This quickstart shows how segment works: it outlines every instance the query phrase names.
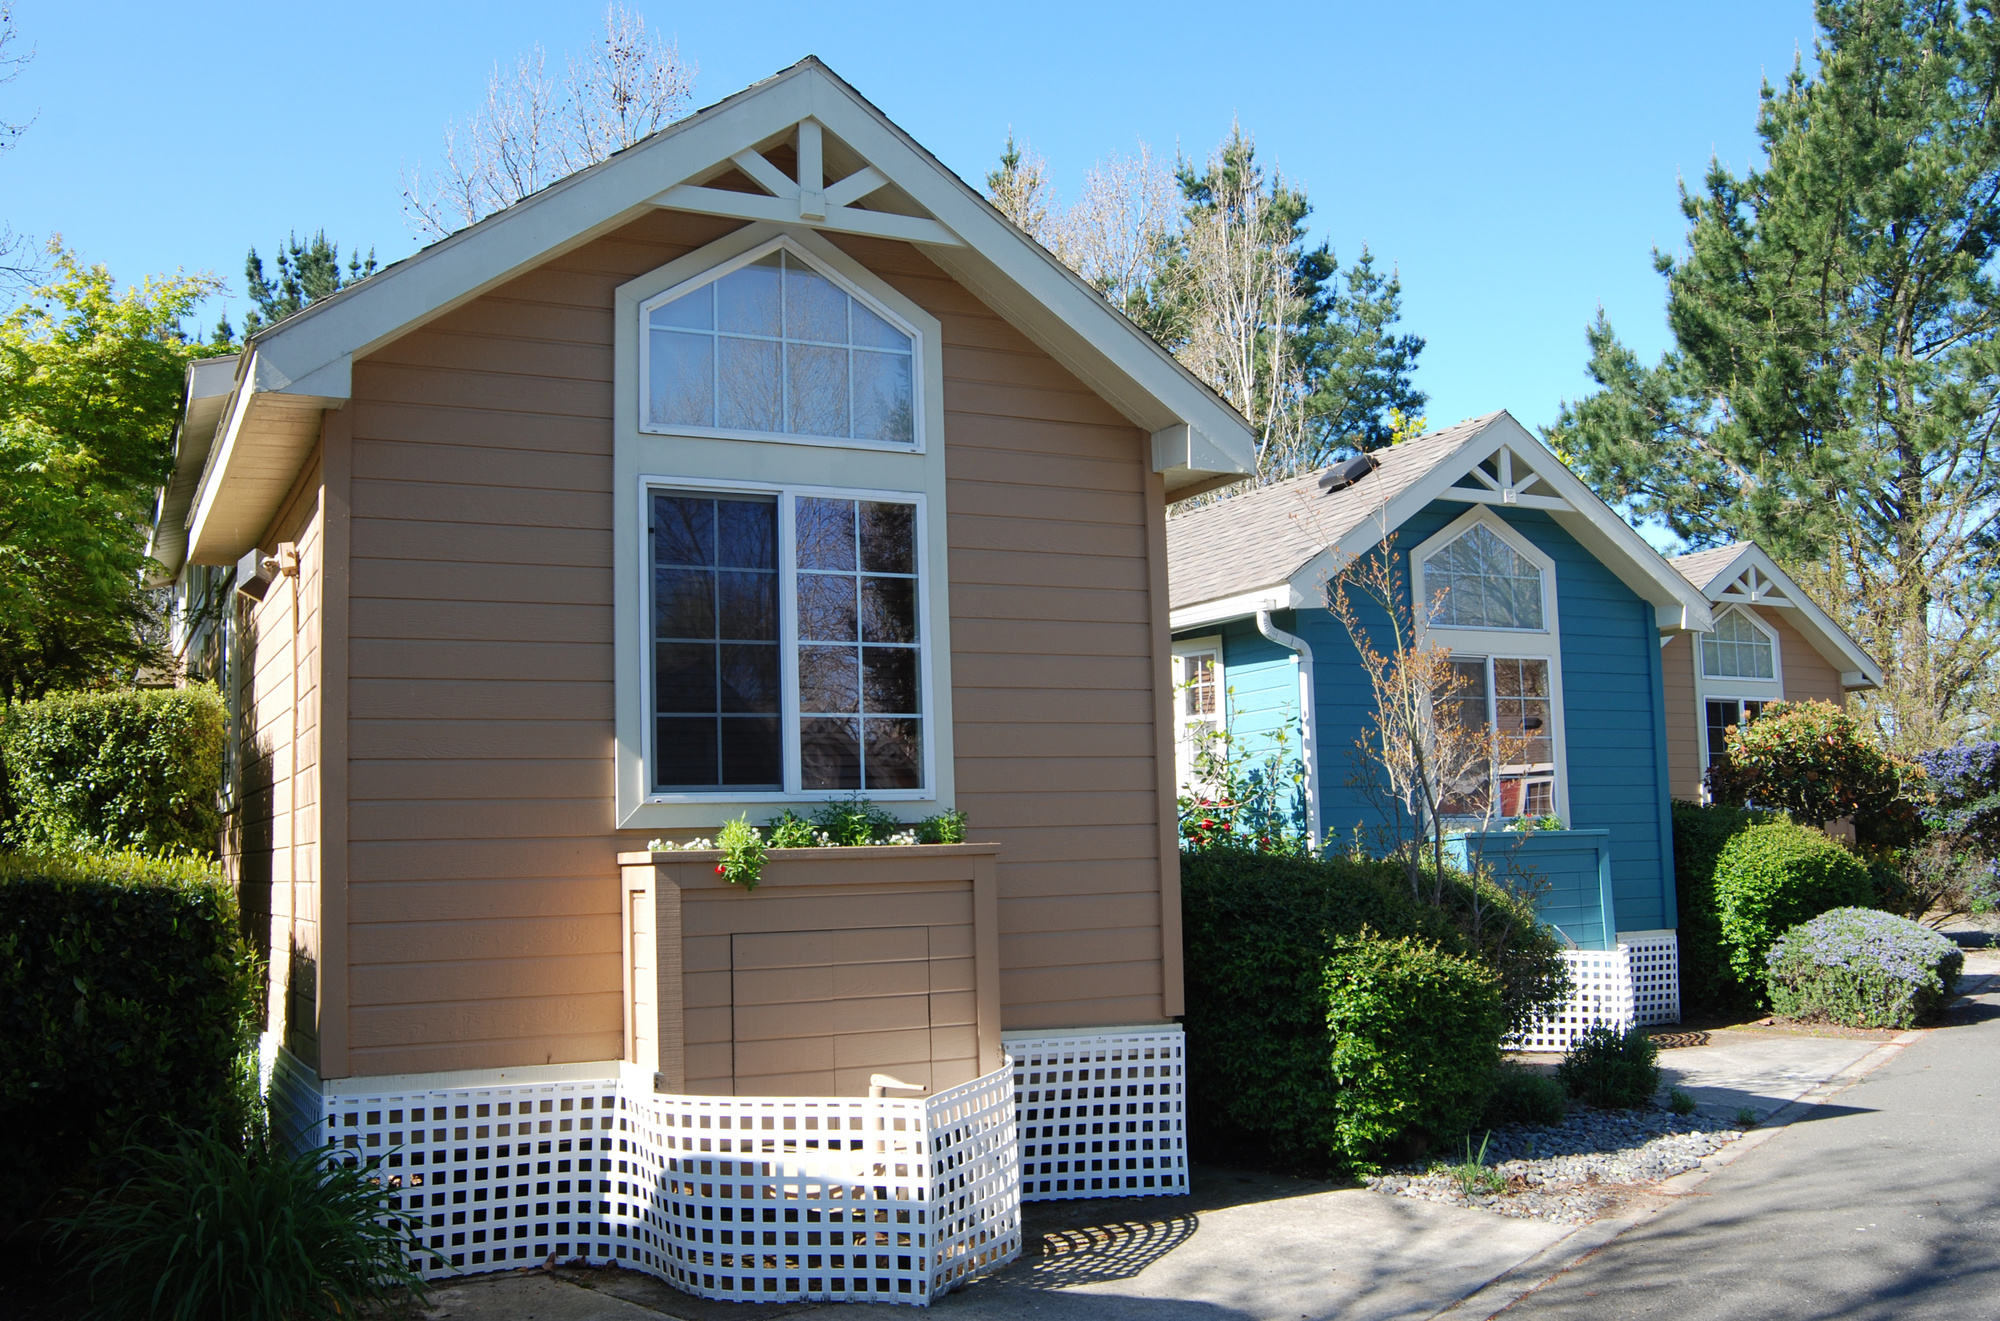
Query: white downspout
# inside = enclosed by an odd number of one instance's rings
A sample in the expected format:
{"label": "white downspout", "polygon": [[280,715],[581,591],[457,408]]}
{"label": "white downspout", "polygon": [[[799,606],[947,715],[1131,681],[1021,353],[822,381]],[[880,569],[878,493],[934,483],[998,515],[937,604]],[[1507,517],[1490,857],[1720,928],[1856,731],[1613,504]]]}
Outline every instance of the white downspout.
{"label": "white downspout", "polygon": [[1314,659],[1310,646],[1301,638],[1275,627],[1270,609],[1258,609],[1255,617],[1258,630],[1263,637],[1294,652],[1293,660],[1297,670],[1301,716],[1301,738],[1306,780],[1305,784],[1310,845],[1316,854],[1323,845],[1317,729],[1315,715],[1313,669]]}

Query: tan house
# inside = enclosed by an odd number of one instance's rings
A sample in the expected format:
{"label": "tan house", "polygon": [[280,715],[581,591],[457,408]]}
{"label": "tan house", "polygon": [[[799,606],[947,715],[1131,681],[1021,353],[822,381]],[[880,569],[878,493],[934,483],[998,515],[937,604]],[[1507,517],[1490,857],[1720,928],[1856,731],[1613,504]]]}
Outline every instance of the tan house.
{"label": "tan house", "polygon": [[[256,335],[238,358],[192,370],[175,474],[161,501],[153,552],[173,576],[183,646],[225,682],[237,720],[226,852],[274,955],[266,1053],[276,1105],[399,1179],[416,1261],[440,1275],[570,1257],[616,1261],[717,1299],[868,1298],[917,1303],[1018,1250],[1017,1198],[1171,1191],[1186,1186],[1177,1026],[1182,1003],[1165,508],[1251,469],[1252,434],[1226,404],[817,60],[808,59]],[[859,793],[911,823],[955,807],[971,820],[967,844],[779,851],[753,893],[723,884],[712,853],[648,849]]]}
{"label": "tan house", "polygon": [[1818,700],[1844,706],[1847,692],[1878,687],[1883,679],[1880,666],[1754,542],[1738,542],[1673,558],[1672,565],[1712,603],[1715,627],[1711,633],[1673,636],[1663,642],[1662,665],[1666,701],[1669,774],[1673,798],[1706,802],[1706,774],[1723,757],[1725,731],[1778,700]]}

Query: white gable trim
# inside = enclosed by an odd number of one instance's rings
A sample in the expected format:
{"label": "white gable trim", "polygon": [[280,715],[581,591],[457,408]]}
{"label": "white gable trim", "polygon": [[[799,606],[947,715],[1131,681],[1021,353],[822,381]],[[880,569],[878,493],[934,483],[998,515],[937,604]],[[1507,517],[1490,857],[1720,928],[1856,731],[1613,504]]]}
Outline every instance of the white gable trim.
{"label": "white gable trim", "polygon": [[[1418,512],[1440,499],[1541,509],[1632,590],[1655,606],[1661,631],[1706,631],[1713,626],[1709,600],[1519,423],[1504,411],[1443,458],[1422,478],[1393,497],[1333,546],[1311,559],[1288,579],[1292,590],[1318,600],[1319,585],[1378,544]],[[1496,459],[1503,472],[1512,472],[1519,463],[1537,476],[1534,485],[1515,486],[1516,498],[1509,501],[1489,478],[1479,478],[1480,491],[1457,485],[1487,459]]]}
{"label": "white gable trim", "polygon": [[[276,505],[252,478],[275,465],[294,473],[318,436],[318,412],[350,397],[350,362],[547,261],[631,222],[654,207],[717,211],[750,219],[868,233],[912,242],[1149,434],[1175,436],[1185,427],[1186,444],[1154,447],[1170,497],[1233,479],[1254,470],[1255,436],[1239,415],[1096,292],[1020,231],[816,59],[808,59],[394,265],[259,334],[246,348],[239,396],[295,396],[304,409],[283,410],[260,432],[262,407],[231,406],[267,444],[240,448],[226,444],[207,463],[189,555],[228,563],[264,528]],[[864,169],[817,189],[785,180],[786,196],[727,192],[704,185],[733,164],[769,189],[785,176],[738,160],[761,144],[798,133],[803,156],[829,131],[867,162]],[[891,185],[928,215],[911,216],[857,205]],[[216,490],[228,487],[227,508],[218,514]]]}
{"label": "white gable trim", "polygon": [[1699,586],[1707,598],[1716,604],[1749,603],[1792,610],[1791,622],[1822,657],[1840,673],[1842,686],[1848,690],[1878,688],[1883,681],[1882,667],[1842,627],[1813,602],[1812,598],[1758,545],[1748,542],[1740,553]]}

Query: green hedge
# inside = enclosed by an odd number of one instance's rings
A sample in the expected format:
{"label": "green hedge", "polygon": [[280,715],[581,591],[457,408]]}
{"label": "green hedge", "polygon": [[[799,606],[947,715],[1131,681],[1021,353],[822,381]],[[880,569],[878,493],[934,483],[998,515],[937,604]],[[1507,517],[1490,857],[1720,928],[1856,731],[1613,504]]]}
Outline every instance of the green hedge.
{"label": "green hedge", "polygon": [[1683,1014],[1719,1013],[1730,1009],[1746,998],[1734,975],[1722,937],[1714,883],[1715,864],[1728,840],[1748,827],[1777,819],[1774,814],[1725,804],[1706,805],[1676,800],[1672,805],[1673,841],[1678,914],[1678,950]]}
{"label": "green hedge", "polygon": [[161,860],[128,853],[105,857],[0,855],[0,1170],[9,1171],[7,1206],[14,1215],[31,1219],[54,1190],[91,1176],[92,1165],[129,1141],[156,1140],[173,1124],[240,1132],[244,1117],[240,1068],[250,1039],[261,979],[239,931],[234,894],[210,864],[193,859]]}
{"label": "green hedge", "polygon": [[[1330,1069],[1326,966],[1342,939],[1368,932],[1389,940],[1414,936],[1451,954],[1477,957],[1495,972],[1507,1024],[1521,1024],[1563,999],[1568,983],[1557,936],[1533,919],[1531,904],[1489,885],[1476,889],[1459,877],[1447,883],[1445,908],[1417,901],[1399,863],[1304,859],[1217,849],[1183,855],[1182,878],[1190,1109],[1196,1140],[1211,1153],[1319,1169],[1338,1161],[1341,1149],[1336,1089]],[[1484,907],[1475,920],[1475,895]]]}
{"label": "green hedge", "polygon": [[0,760],[4,760],[13,816],[6,833],[12,846],[39,852],[136,848],[158,852],[189,849],[212,855],[218,846],[218,802],[226,724],[223,702],[212,685],[192,685],[187,688],[64,693],[7,708],[0,718]]}
{"label": "green hedge", "polygon": [[1349,1168],[1366,1169],[1387,1159],[1411,1158],[1471,1130],[1491,1094],[1507,1024],[1496,974],[1474,960],[1454,956],[1418,939],[1385,940],[1363,937],[1342,942],[1327,962],[1324,983],[1331,1054],[1337,1148]]}
{"label": "green hedge", "polygon": [[1763,998],[1768,952],[1780,936],[1793,927],[1833,908],[1866,906],[1872,902],[1875,886],[1866,865],[1845,847],[1818,831],[1783,820],[1751,825],[1729,838],[1717,858],[1714,879],[1720,936],[1736,983]]}

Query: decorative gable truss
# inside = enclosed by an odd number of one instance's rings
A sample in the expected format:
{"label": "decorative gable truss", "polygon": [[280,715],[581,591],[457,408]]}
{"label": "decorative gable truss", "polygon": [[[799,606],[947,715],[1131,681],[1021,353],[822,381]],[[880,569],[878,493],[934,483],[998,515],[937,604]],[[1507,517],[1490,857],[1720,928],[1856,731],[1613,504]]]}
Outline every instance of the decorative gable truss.
{"label": "decorative gable truss", "polygon": [[[920,210],[879,171],[827,131],[817,119],[808,117],[764,142],[737,152],[687,182],[672,186],[653,199],[655,205],[748,220],[808,224],[819,228],[941,246],[964,246],[963,240],[932,216],[896,210],[865,209],[855,204],[874,198]],[[733,171],[763,190],[759,193],[708,185]],[[771,159],[774,153],[793,162],[790,172]],[[827,169],[838,170],[840,177],[829,184]]]}
{"label": "decorative gable truss", "polygon": [[1553,511],[1576,512],[1576,506],[1557,492],[1535,467],[1536,459],[1520,452],[1512,445],[1503,444],[1475,464],[1456,482],[1439,493],[1441,498],[1472,503],[1515,506]]}
{"label": "decorative gable truss", "polygon": [[1737,575],[1718,591],[1712,583],[1709,589],[1710,598],[1719,603],[1754,604],[1785,608],[1795,608],[1795,603],[1782,584],[1768,575],[1756,563],[1750,563]]}

